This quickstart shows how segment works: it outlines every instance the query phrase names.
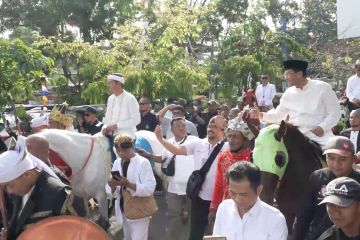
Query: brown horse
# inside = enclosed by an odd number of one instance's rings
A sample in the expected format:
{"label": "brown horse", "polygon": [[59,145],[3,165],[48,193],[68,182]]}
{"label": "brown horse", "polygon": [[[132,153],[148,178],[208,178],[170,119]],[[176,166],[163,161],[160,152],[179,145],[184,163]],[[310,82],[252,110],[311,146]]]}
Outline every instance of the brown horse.
{"label": "brown horse", "polygon": [[309,176],[314,171],[321,168],[321,151],[315,147],[309,141],[297,128],[282,121],[281,125],[271,125],[261,130],[255,141],[255,148],[253,154],[254,163],[258,165],[262,172],[262,183],[264,188],[260,197],[261,199],[271,205],[274,204],[274,198],[279,209],[284,215],[287,221],[289,233],[291,233],[293,223],[297,212],[300,206],[303,194],[307,186]]}

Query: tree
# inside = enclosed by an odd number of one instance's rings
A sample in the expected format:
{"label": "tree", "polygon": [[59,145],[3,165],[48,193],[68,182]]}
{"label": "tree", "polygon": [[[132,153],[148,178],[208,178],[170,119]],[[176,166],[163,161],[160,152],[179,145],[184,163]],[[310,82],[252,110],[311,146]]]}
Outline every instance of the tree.
{"label": "tree", "polygon": [[31,48],[27,46],[20,40],[11,41],[4,39],[0,39],[0,90],[1,88],[0,97],[0,109],[14,102],[22,102],[32,95],[33,90],[39,88],[40,84],[38,80],[40,76],[44,75],[44,73],[50,70],[53,65],[53,62],[50,58],[44,57],[40,51]]}
{"label": "tree", "polygon": [[103,39],[111,39],[116,24],[122,24],[127,19],[133,16],[139,7],[131,0],[66,0],[62,1],[50,0],[14,0],[12,1],[1,1],[0,11],[1,27],[1,31],[14,29],[18,26],[25,26],[37,31],[42,35],[47,36],[53,36],[64,35],[68,26],[73,26],[78,28],[83,40],[91,43]]}

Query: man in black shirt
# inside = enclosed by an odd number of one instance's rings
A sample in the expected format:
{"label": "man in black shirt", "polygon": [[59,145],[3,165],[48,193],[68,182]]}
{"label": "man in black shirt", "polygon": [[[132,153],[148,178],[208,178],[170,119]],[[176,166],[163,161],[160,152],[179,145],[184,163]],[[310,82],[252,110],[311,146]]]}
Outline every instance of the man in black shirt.
{"label": "man in black shirt", "polygon": [[96,134],[96,133],[100,132],[103,126],[103,122],[102,124],[97,118],[96,113],[97,115],[97,110],[94,108],[90,106],[86,108],[84,116],[86,125],[84,127],[84,133],[86,133],[92,135]]}
{"label": "man in black shirt", "polygon": [[341,177],[332,181],[327,185],[324,200],[320,204],[326,204],[327,212],[330,218],[334,225],[322,234],[317,240],[356,240],[360,239],[360,184],[356,181],[350,178],[345,177]]}
{"label": "man in black shirt", "polygon": [[338,136],[331,138],[325,147],[326,160],[328,168],[318,170],[312,173],[309,179],[308,189],[303,196],[303,203],[298,213],[294,228],[294,240],[316,240],[325,230],[329,228],[332,224],[326,212],[325,205],[317,206],[324,198],[326,186],[329,182],[336,178],[345,176],[354,179],[359,182],[360,180],[360,172],[353,169],[353,164],[356,157],[354,147],[350,140],[341,136]]}
{"label": "man in black shirt", "polygon": [[142,97],[139,101],[139,109],[141,117],[141,121],[139,125],[137,125],[137,130],[146,130],[151,131],[153,132],[158,123],[158,120],[156,115],[150,112],[151,110],[150,99],[146,97]]}

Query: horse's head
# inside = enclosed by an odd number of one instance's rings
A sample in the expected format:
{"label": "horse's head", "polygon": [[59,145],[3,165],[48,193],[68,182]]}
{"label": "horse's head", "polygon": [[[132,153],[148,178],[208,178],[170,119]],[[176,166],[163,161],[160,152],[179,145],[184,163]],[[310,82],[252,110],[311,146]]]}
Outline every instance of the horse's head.
{"label": "horse's head", "polygon": [[266,127],[261,130],[259,134],[255,140],[255,147],[253,153],[253,159],[254,163],[259,167],[262,172],[262,183],[264,187],[261,196],[260,196],[262,200],[268,203],[272,203],[274,198],[274,193],[279,181],[283,176],[285,172],[289,159],[288,154],[283,138],[286,134],[287,126],[283,120],[280,126],[274,124]]}

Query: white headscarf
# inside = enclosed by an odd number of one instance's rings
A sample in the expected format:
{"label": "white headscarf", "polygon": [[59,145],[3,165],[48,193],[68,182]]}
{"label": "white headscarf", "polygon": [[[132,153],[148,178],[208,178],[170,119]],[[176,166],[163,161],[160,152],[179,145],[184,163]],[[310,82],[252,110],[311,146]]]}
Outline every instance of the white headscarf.
{"label": "white headscarf", "polygon": [[39,127],[42,126],[46,126],[44,125],[48,126],[48,120],[47,116],[39,116],[41,117],[37,117],[33,119],[32,119],[30,124],[31,128]]}
{"label": "white headscarf", "polygon": [[58,178],[54,171],[42,161],[34,156],[30,154],[26,151],[26,147],[25,142],[26,138],[22,136],[19,136],[14,150],[9,150],[5,152],[0,155],[0,183],[4,183],[12,181],[19,177],[27,171],[37,168],[41,171],[43,170],[52,176]]}

